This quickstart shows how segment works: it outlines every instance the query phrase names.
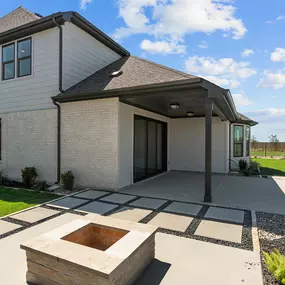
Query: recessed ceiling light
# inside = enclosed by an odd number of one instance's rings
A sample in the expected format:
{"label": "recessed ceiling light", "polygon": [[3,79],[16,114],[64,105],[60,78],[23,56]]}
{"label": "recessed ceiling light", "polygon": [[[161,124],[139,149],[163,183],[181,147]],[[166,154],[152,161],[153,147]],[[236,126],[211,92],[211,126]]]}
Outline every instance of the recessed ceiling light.
{"label": "recessed ceiling light", "polygon": [[177,110],[178,109],[180,105],[177,103],[174,103],[170,104],[170,106],[173,110]]}
{"label": "recessed ceiling light", "polygon": [[110,74],[110,77],[118,77],[119,76],[124,72],[121,70],[117,71],[115,71]]}
{"label": "recessed ceiling light", "polygon": [[192,112],[187,112],[187,116],[189,117],[193,117],[194,115],[194,113]]}

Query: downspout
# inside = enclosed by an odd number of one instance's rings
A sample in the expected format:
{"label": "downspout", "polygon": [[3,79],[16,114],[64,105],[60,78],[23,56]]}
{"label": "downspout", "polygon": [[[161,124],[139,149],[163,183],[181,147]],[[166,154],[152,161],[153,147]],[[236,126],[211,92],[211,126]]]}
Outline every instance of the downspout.
{"label": "downspout", "polygon": [[[61,168],[61,106],[54,100],[53,99],[53,103],[57,108],[57,179],[56,184],[60,184]],[[62,69],[63,55],[63,33],[62,26],[56,22],[55,18],[54,17],[53,22],[59,29],[59,90],[61,94],[65,91],[62,88],[62,79],[63,71],[62,73],[63,67]]]}
{"label": "downspout", "polygon": [[232,169],[231,168],[231,163],[232,159],[231,158],[232,142],[232,124],[234,123],[230,123],[229,126],[229,173],[230,173]]}

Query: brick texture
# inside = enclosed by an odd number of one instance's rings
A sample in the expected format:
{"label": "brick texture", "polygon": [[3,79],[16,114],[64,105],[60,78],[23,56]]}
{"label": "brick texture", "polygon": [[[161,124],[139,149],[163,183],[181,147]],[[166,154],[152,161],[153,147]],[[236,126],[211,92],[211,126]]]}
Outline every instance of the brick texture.
{"label": "brick texture", "polygon": [[50,109],[48,110],[31,111],[3,114],[1,115],[2,123],[2,160],[0,164],[0,168],[6,176],[7,174],[10,179],[21,180],[21,169],[27,166],[35,166],[39,175],[38,179],[47,181],[53,184],[56,180],[56,128],[57,124],[56,109]]}
{"label": "brick texture", "polygon": [[116,189],[118,182],[118,106],[119,103],[118,98],[112,98],[108,99],[103,99],[88,101],[72,102],[62,104],[62,140],[61,144],[62,158],[62,171],[72,170],[75,176],[75,184],[83,186],[90,186],[102,189]]}

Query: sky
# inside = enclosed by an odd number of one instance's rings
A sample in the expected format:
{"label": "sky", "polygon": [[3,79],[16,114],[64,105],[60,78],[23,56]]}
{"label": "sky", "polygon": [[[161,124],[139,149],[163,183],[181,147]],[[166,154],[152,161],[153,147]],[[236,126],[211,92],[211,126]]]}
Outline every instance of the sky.
{"label": "sky", "polygon": [[285,140],[285,0],[146,0],[51,0],[47,1],[29,0],[12,0],[1,3],[0,13],[1,17],[21,5],[31,11],[36,12],[44,16],[60,11],[77,11],[100,29],[113,38],[133,54],[177,69],[191,74],[200,76],[225,88],[230,89],[238,110],[242,113],[259,122],[259,126],[253,127],[252,132],[258,141],[267,141],[270,134],[276,134],[281,142]]}

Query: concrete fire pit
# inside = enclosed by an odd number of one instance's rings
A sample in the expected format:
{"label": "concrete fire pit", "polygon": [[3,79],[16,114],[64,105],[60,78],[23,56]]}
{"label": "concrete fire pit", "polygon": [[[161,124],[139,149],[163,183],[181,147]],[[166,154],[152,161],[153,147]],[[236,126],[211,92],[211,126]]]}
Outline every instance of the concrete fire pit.
{"label": "concrete fire pit", "polygon": [[74,284],[81,285],[108,285],[114,284],[119,285],[132,284],[147,266],[154,259],[155,243],[155,233],[158,227],[96,215],[90,214],[40,236],[37,238],[21,245],[22,249],[26,250],[27,260],[27,281],[33,284],[42,285]]}

